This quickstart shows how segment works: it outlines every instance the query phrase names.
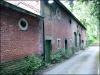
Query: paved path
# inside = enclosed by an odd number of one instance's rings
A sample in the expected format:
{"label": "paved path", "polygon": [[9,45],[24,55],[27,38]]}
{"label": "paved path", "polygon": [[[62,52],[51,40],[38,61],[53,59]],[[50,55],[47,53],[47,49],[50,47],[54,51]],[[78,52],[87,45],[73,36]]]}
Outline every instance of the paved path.
{"label": "paved path", "polygon": [[44,72],[43,75],[48,74],[99,74],[97,73],[96,60],[96,56],[99,51],[99,47],[97,46],[93,46],[87,49],[88,50],[83,51],[70,59],[65,61],[65,62],[62,63],[55,67],[54,67],[48,71]]}

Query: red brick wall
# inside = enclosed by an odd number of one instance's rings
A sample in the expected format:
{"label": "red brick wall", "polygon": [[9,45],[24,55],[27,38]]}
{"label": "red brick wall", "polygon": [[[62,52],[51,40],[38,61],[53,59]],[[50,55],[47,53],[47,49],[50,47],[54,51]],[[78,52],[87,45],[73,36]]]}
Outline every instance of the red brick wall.
{"label": "red brick wall", "polygon": [[[45,32],[45,36],[48,36],[46,39],[48,39],[48,37],[50,37],[52,40],[52,49],[53,51],[57,50],[57,38],[61,39],[61,48],[64,48],[64,44],[65,38],[67,39],[68,47],[69,48],[76,46],[75,45],[74,32],[78,33],[77,32],[77,31],[79,32],[80,32],[80,35],[81,33],[83,40],[86,36],[85,35],[83,36],[85,30],[83,28],[83,32],[81,32],[79,31],[78,30],[81,30],[81,28],[79,24],[73,19],[74,18],[70,16],[65,12],[67,11],[65,11],[59,6],[55,3],[54,4],[53,2],[52,7],[48,4],[44,4],[44,11],[45,19],[44,17]],[[76,44],[79,44],[78,39],[77,37],[77,41],[78,43]],[[69,20],[71,19],[71,25],[69,21]],[[77,24],[79,28],[77,29]]]}
{"label": "red brick wall", "polygon": [[86,29],[85,31],[82,27],[81,35],[81,39],[84,40],[84,44],[83,42],[84,48],[86,45]]}
{"label": "red brick wall", "polygon": [[[40,34],[39,19],[35,17],[30,16],[16,11],[5,7],[1,7],[0,12],[1,16],[0,14],[1,19],[0,24],[1,29],[0,27],[1,43],[0,42],[1,46],[1,59],[2,63],[4,61],[8,61],[24,57],[25,56],[29,55],[34,53],[37,54],[41,53],[42,47],[42,43],[41,38],[42,36]],[[18,27],[18,22],[20,18],[25,18],[28,22],[29,25],[28,30],[24,31],[20,30],[19,25]]]}
{"label": "red brick wall", "polygon": [[[70,42],[72,38],[72,34],[70,33],[72,33],[71,29],[72,25],[71,26],[69,22],[70,16],[65,13],[67,12],[63,12],[65,11],[59,8],[59,7],[55,9],[53,6],[50,10],[49,4],[48,6],[45,6],[44,9],[45,18],[44,18],[45,32],[45,36],[51,37],[52,39],[52,49],[53,51],[57,50],[57,38],[60,39],[61,39],[61,48],[64,48],[64,44],[65,38],[66,38],[68,42],[68,46],[69,48],[72,47],[72,42]],[[56,10],[60,11],[56,13]],[[46,39],[48,39],[47,37]],[[51,10],[52,9],[54,10]]]}

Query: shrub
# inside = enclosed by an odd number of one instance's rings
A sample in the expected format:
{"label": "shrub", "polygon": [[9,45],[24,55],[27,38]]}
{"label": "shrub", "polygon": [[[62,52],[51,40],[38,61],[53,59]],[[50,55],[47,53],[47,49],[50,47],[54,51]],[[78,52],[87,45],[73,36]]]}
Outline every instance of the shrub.
{"label": "shrub", "polygon": [[28,56],[24,58],[17,62],[13,62],[16,63],[10,66],[6,67],[3,68],[2,66],[2,70],[0,74],[1,75],[32,75],[32,73],[39,69],[41,67],[42,63],[42,59],[33,55],[32,56]]}
{"label": "shrub", "polygon": [[40,58],[33,55],[31,56],[30,56],[25,59],[26,61],[29,65],[30,70],[36,70],[41,66],[42,62],[42,60]]}
{"label": "shrub", "polygon": [[66,52],[66,54],[67,58],[71,57],[73,54],[73,49],[72,48],[68,48]]}
{"label": "shrub", "polygon": [[54,63],[52,64],[60,62],[64,59],[67,59],[71,57],[74,53],[74,52],[73,48],[68,48],[67,50],[61,49],[57,50],[59,51],[51,55],[51,63]]}
{"label": "shrub", "polygon": [[51,63],[57,63],[61,61],[61,54],[62,53],[58,52],[51,55]]}
{"label": "shrub", "polygon": [[65,49],[59,49],[57,52],[51,55],[51,63],[58,63],[62,61],[62,60],[67,58],[66,55],[65,51],[63,50]]}
{"label": "shrub", "polygon": [[33,71],[33,73],[41,67],[42,63],[42,59],[39,59],[41,58],[34,56],[36,55],[31,55],[33,56],[29,56],[24,59],[27,64],[27,65],[28,66],[21,70],[24,72],[22,72],[24,75],[28,73],[30,73],[28,75],[32,73]]}

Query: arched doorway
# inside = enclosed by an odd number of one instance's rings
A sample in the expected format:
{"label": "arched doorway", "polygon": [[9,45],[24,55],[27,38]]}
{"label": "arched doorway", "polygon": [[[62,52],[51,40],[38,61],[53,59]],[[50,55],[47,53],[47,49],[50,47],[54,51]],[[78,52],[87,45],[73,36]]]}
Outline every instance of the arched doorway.
{"label": "arched doorway", "polygon": [[74,44],[76,48],[77,46],[77,35],[75,31],[74,33]]}
{"label": "arched doorway", "polygon": [[81,48],[81,34],[79,34],[79,48]]}

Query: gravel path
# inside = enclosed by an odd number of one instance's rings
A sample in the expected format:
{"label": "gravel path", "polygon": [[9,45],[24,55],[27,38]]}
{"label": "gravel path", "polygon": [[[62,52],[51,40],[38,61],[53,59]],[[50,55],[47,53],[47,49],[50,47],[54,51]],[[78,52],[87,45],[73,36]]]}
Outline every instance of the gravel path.
{"label": "gravel path", "polygon": [[70,59],[65,61],[65,62],[62,63],[57,66],[54,67],[48,71],[43,72],[43,75],[48,74],[98,74],[99,75],[97,72],[96,62],[97,64],[96,60],[96,56],[99,51],[99,47],[97,46],[94,46],[90,47],[86,50],[78,53],[78,54]]}

